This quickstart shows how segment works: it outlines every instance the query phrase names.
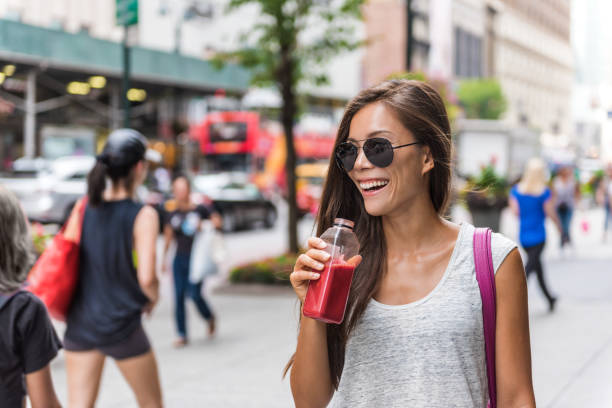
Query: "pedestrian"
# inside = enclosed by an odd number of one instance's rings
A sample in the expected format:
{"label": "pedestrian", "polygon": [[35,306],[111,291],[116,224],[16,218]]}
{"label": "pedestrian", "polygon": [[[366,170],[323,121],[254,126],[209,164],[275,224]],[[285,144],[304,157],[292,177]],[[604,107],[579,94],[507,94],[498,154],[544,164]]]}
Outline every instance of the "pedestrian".
{"label": "pedestrian", "polygon": [[174,200],[166,206],[167,213],[167,220],[164,230],[165,243],[164,248],[164,260],[163,269],[166,273],[169,267],[165,261],[172,241],[176,241],[176,251],[172,263],[173,278],[175,291],[175,322],[178,336],[174,343],[175,347],[185,346],[188,342],[185,305],[185,297],[188,296],[194,302],[199,313],[208,323],[208,336],[214,335],[216,327],[216,319],[208,303],[202,295],[203,281],[196,283],[189,280],[192,249],[195,236],[201,229],[203,220],[210,219],[216,228],[221,228],[221,219],[218,213],[213,209],[209,210],[203,205],[195,205],[191,198],[190,180],[184,175],[179,175],[174,178],[172,185]]}
{"label": "pedestrian", "polygon": [[61,343],[52,325],[44,305],[36,296],[22,288],[33,259],[31,238],[26,218],[17,199],[12,193],[0,186],[0,399],[2,407],[11,408],[24,408],[26,393],[33,408],[44,407],[60,407],[52,382],[49,364],[56,356],[61,347]]}
{"label": "pedestrian", "polygon": [[[354,229],[361,246],[361,255],[349,260],[357,266],[351,287],[344,321],[339,326],[301,316],[296,352],[289,363],[293,396],[297,407],[324,407],[331,401],[333,407],[485,407],[489,398],[486,369],[481,296],[475,274],[473,247],[474,227],[466,223],[458,225],[444,219],[451,188],[451,134],[447,113],[440,95],[430,86],[420,81],[392,80],[361,92],[348,104],[339,128],[317,219],[318,235],[330,227],[336,217],[354,220]],[[497,401],[512,401],[513,406],[535,407],[532,387],[526,287],[521,259],[514,243],[499,234],[493,234],[491,242],[497,289]],[[302,305],[310,282],[317,279],[329,255],[322,250],[324,241],[314,237],[308,240],[309,250],[299,258],[289,279]]]}
{"label": "pedestrian", "polygon": [[574,177],[571,166],[562,166],[559,171],[553,182],[553,190],[552,192],[553,200],[562,228],[560,245],[563,250],[565,245],[571,244],[570,228],[576,202],[578,202],[580,195],[579,186]]}
{"label": "pedestrian", "polygon": [[557,298],[551,294],[546,284],[541,257],[546,243],[546,236],[545,221],[547,216],[554,222],[561,234],[563,229],[554,207],[555,203],[551,196],[551,192],[547,185],[547,172],[546,165],[540,158],[532,158],[528,162],[520,182],[512,188],[509,204],[514,213],[518,216],[520,221],[519,234],[519,240],[526,252],[528,257],[525,269],[528,278],[532,271],[536,273],[539,285],[548,302],[550,312],[554,311]]}
{"label": "pedestrian", "polygon": [[[158,282],[155,272],[155,253],[159,227],[157,214],[153,208],[137,203],[134,199],[135,191],[143,182],[147,174],[146,151],[147,142],[143,135],[133,129],[120,129],[112,132],[88,177],[88,200],[82,224],[79,265],[79,279],[68,314],[64,342],[68,383],[69,407],[94,407],[106,356],[113,358],[141,407],[162,407],[162,398],[156,360],[141,321],[142,313],[150,313],[158,300]],[[73,216],[67,225],[66,233],[77,227]]]}
{"label": "pedestrian", "polygon": [[598,203],[603,206],[604,210],[603,243],[604,241],[604,244],[607,240],[608,231],[610,226],[611,212],[612,192],[612,163],[607,165],[605,174],[598,186],[598,189],[596,194]]}

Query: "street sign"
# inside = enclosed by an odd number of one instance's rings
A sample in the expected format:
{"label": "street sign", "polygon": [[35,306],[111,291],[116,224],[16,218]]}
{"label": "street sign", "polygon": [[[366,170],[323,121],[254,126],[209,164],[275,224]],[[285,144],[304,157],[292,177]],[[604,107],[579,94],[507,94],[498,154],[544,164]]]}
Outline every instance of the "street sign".
{"label": "street sign", "polygon": [[116,19],[117,25],[122,25],[126,26],[133,25],[138,23],[138,0],[116,0]]}

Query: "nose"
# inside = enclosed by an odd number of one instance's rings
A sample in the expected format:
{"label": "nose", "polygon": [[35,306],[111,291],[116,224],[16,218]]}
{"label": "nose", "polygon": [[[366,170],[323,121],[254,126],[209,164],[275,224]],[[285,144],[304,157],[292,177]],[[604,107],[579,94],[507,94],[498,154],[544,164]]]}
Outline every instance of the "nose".
{"label": "nose", "polygon": [[358,155],[353,169],[365,169],[372,168],[373,166],[369,161],[366,156],[364,152],[363,146],[358,149]]}

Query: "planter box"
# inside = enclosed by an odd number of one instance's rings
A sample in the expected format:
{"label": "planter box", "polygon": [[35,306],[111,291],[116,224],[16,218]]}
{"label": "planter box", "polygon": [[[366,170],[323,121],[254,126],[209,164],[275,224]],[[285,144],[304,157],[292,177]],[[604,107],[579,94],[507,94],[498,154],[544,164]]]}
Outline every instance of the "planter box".
{"label": "planter box", "polygon": [[472,215],[473,223],[476,227],[486,227],[490,228],[493,232],[499,232],[500,224],[501,213],[501,209],[497,208],[478,208],[476,209],[469,209]]}
{"label": "planter box", "polygon": [[473,218],[473,224],[477,227],[487,227],[495,232],[499,232],[500,226],[501,212],[507,205],[507,196],[495,197],[490,197],[478,192],[469,192],[466,197],[466,201]]}

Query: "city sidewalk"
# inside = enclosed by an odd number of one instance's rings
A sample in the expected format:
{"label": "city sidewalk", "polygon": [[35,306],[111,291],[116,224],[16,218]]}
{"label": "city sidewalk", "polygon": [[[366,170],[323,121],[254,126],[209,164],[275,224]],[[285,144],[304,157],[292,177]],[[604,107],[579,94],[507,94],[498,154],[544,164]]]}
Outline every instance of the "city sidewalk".
{"label": "city sidewalk", "polygon": [[[533,275],[528,283],[534,385],[538,407],[549,408],[565,408],[612,407],[612,389],[610,385],[612,372],[612,233],[606,245],[602,241],[604,213],[602,209],[576,210],[572,225],[573,248],[567,248],[562,252],[559,247],[560,237],[552,222],[547,223],[547,244],[544,254],[545,275],[551,291],[559,297],[555,312],[550,315],[547,310],[548,306]],[[518,219],[507,209],[502,215],[501,232],[518,242]],[[455,211],[456,218],[469,221],[469,215],[460,208]]]}
{"label": "city sidewalk", "polygon": [[[297,332],[297,305],[290,289],[270,291],[254,295],[223,292],[213,293],[209,299],[219,318],[219,332],[215,339],[205,339],[205,325],[196,315],[194,306],[188,301],[188,319],[192,342],[187,348],[177,350],[171,346],[174,335],[172,300],[169,275],[162,278],[162,299],[152,318],[144,322],[158,357],[165,400],[168,407],[242,407],[283,408],[293,406],[288,380],[281,380],[282,370],[295,347]],[[605,245],[600,243],[602,211],[595,210],[576,215],[575,236],[575,253],[561,254],[557,248],[558,236],[553,230],[549,231],[550,238],[545,257],[546,272],[551,288],[559,297],[558,309],[550,315],[534,278],[529,282],[530,310],[534,382],[538,407],[612,407],[612,389],[608,386],[612,373],[612,288],[612,243]],[[234,253],[247,257],[257,254],[257,248],[266,253],[276,245],[282,249],[285,225],[280,223],[274,230],[261,230],[227,235],[228,245],[239,249]],[[98,407],[135,407],[134,398],[112,361],[108,360],[102,383]],[[52,364],[55,385],[62,401],[66,403],[66,386],[64,360],[62,354]],[[516,221],[510,213],[504,213],[501,231],[516,240],[517,231]],[[584,219],[590,222],[588,234],[581,231],[580,222]],[[300,228],[306,236],[311,228],[304,224]]]}

